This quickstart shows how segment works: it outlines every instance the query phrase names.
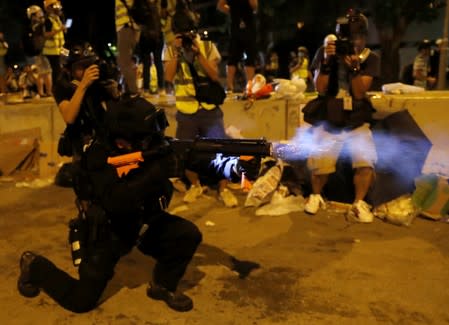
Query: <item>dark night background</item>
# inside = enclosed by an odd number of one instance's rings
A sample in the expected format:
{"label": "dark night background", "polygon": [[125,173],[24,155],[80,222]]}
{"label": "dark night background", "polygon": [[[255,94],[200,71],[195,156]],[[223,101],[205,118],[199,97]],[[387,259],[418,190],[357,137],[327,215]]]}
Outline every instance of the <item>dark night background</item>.
{"label": "dark night background", "polygon": [[[73,22],[72,26],[68,31],[66,35],[66,41],[87,40],[96,48],[100,50],[106,47],[108,43],[115,43],[114,0],[104,0],[100,1],[90,0],[62,0],[63,11],[66,18],[72,18]],[[10,46],[7,59],[10,63],[14,62],[19,62],[23,59],[23,54],[21,50],[20,41],[22,30],[22,26],[27,23],[26,8],[31,5],[35,4],[43,8],[43,1],[21,0],[12,1],[10,0],[0,0],[0,27],[3,31]]]}
{"label": "dark night background", "polygon": [[[114,16],[114,10],[115,0],[104,0],[100,1],[90,0],[61,0],[65,18],[73,18],[73,23],[66,36],[66,42],[81,40],[89,41],[99,53],[104,53],[110,43],[114,44],[116,40]],[[296,28],[296,15],[290,13],[298,13],[298,2],[290,1],[285,9],[290,14],[281,20],[269,18],[270,24],[265,23],[261,24],[261,32],[256,35],[259,45],[259,50],[266,52],[268,47],[273,47],[279,54],[281,58],[288,59],[288,52],[297,48],[298,45],[307,45],[312,54],[321,41],[325,32],[308,26],[299,33]],[[24,56],[20,42],[23,25],[27,23],[26,8],[31,5],[35,4],[43,8],[43,1],[23,0],[16,1],[6,0],[0,0],[0,27],[3,31],[10,46],[10,50],[6,58],[8,64],[22,63]],[[201,14],[200,29],[207,29],[212,39],[216,42],[221,53],[226,59],[227,43],[227,17],[216,10],[216,0],[195,0],[193,4],[194,9]],[[272,35],[268,35],[274,30],[276,34],[274,45]],[[298,44],[300,38],[302,40],[302,44]]]}
{"label": "dark night background", "polygon": [[[416,43],[422,37],[430,38],[422,32],[424,25],[417,25],[412,35],[417,34],[422,36],[414,36],[406,40],[409,44],[402,42],[408,26],[413,22],[429,23],[438,17],[438,11],[444,4],[439,0],[406,0],[402,1],[392,0],[322,0],[318,1],[278,0],[259,0],[257,35],[253,36],[257,39],[258,50],[266,55],[269,49],[276,50],[280,59],[280,77],[288,77],[288,66],[289,52],[296,50],[298,46],[306,46],[311,57],[322,43],[324,36],[335,31],[335,19],[345,14],[349,8],[365,8],[364,12],[379,30],[375,33],[383,37],[369,40],[368,46],[375,50],[382,49],[383,65],[382,71],[386,81],[397,80],[400,65],[399,58],[399,49],[405,46],[412,48],[414,54]],[[82,40],[90,42],[99,53],[105,53],[109,43],[115,44],[115,0],[61,0],[65,17],[73,19],[73,24],[66,36],[66,42]],[[0,30],[4,32],[10,47],[6,59],[8,64],[23,63],[24,57],[20,42],[22,26],[27,22],[26,8],[35,3],[43,8],[43,0],[0,0]],[[216,43],[225,61],[227,56],[229,17],[216,10],[217,0],[193,0],[193,9],[201,14],[199,31],[207,29],[212,40]],[[306,24],[301,30],[296,27],[298,21],[302,21]],[[430,33],[430,35],[441,35],[439,31]]]}

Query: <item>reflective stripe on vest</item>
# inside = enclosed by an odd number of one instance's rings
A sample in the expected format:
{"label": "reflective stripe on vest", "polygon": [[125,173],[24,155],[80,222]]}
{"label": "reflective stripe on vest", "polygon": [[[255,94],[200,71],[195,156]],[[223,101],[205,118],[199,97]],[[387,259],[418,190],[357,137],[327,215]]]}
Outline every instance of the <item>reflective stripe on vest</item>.
{"label": "reflective stripe on vest", "polygon": [[56,16],[52,15],[48,17],[49,19],[52,23],[52,31],[57,30],[61,30],[58,32],[50,38],[45,41],[43,51],[42,53],[45,55],[60,55],[61,53],[61,49],[63,48],[65,40],[64,37],[64,32],[62,31],[63,25],[61,21],[58,16]]}
{"label": "reflective stripe on vest", "polygon": [[[176,75],[175,85],[176,107],[179,112],[186,114],[193,114],[197,112],[200,107],[206,110],[211,110],[215,108],[214,104],[199,103],[195,98],[195,91],[193,82],[188,64],[184,62],[180,62]],[[199,49],[204,56],[208,59],[209,53],[206,54],[205,45],[205,41],[199,41]],[[199,76],[205,76],[205,73],[197,66],[199,65],[194,65]]]}
{"label": "reflective stripe on vest", "polygon": [[[115,17],[116,31],[118,31],[126,24],[130,23],[130,19],[127,10],[122,1],[123,0],[116,0],[115,3]],[[130,0],[125,0],[129,8],[130,6],[130,9],[134,1]]]}

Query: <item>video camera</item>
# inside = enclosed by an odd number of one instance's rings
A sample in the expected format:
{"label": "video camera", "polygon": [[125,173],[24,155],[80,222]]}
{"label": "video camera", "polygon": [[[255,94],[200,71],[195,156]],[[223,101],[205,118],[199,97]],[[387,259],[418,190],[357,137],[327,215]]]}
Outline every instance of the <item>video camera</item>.
{"label": "video camera", "polygon": [[354,45],[353,40],[355,36],[361,35],[366,36],[368,31],[368,25],[367,18],[362,14],[351,10],[346,16],[341,18],[337,19],[336,32],[337,36],[337,40],[335,41],[336,49],[336,53],[341,56],[350,55],[354,54]]}

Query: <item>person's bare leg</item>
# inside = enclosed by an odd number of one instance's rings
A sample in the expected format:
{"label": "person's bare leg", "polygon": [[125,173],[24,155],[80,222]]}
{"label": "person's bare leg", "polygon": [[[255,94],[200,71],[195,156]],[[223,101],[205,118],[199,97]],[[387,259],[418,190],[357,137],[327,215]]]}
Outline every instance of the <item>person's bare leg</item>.
{"label": "person's bare leg", "polygon": [[314,194],[321,194],[321,192],[328,180],[328,174],[324,174],[318,175],[312,174],[311,178],[312,192]]}
{"label": "person's bare leg", "polygon": [[227,90],[229,91],[233,91],[234,87],[234,82],[236,71],[236,66],[232,65],[227,65]]}
{"label": "person's bare leg", "polygon": [[186,177],[191,184],[191,185],[196,186],[201,186],[198,173],[194,172],[195,171],[187,170],[186,168],[185,173]]}
{"label": "person's bare leg", "polygon": [[44,90],[44,80],[43,75],[39,75],[37,79],[36,80],[37,88],[39,96],[41,96],[41,97],[45,95]]}
{"label": "person's bare leg", "polygon": [[46,94],[49,96],[52,96],[52,82],[53,84],[52,75],[49,73],[48,73],[44,75],[44,82]]}
{"label": "person's bare leg", "polygon": [[253,66],[245,66],[245,75],[247,83],[248,81],[253,79],[255,74],[255,67]]}
{"label": "person's bare leg", "polygon": [[371,185],[374,179],[374,172],[373,168],[369,167],[363,167],[361,168],[357,168],[355,171],[354,180],[355,194],[355,198],[354,202],[357,202],[359,200],[364,200],[365,196],[366,196]]}
{"label": "person's bare leg", "polygon": [[228,181],[227,179],[223,179],[218,182],[218,193],[220,193],[227,187]]}

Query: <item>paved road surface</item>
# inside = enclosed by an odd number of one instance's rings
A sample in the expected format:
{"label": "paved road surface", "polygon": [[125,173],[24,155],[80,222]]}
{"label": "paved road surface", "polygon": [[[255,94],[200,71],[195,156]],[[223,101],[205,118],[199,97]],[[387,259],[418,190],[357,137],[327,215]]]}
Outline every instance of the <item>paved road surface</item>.
{"label": "paved road surface", "polygon": [[[203,231],[204,241],[189,268],[181,285],[194,300],[195,306],[193,311],[186,313],[174,313],[161,302],[152,301],[146,297],[145,290],[154,262],[135,250],[118,264],[115,276],[108,287],[103,302],[95,311],[80,315],[63,310],[44,294],[32,299],[22,298],[16,290],[19,256],[23,250],[30,249],[47,256],[69,273],[75,275],[76,271],[71,263],[67,237],[67,221],[76,214],[71,190],[54,186],[38,189],[16,188],[13,183],[0,183],[0,267],[2,274],[0,281],[0,320],[4,324],[244,324],[449,324],[449,224],[417,218],[410,228],[396,226],[377,220],[372,224],[349,224],[339,212],[324,212],[312,217],[299,212],[278,216],[256,216],[254,209],[244,208],[227,209],[222,206],[211,193],[178,214],[196,223]],[[181,195],[176,193],[169,209],[182,208]],[[242,205],[245,197],[243,193],[237,193]],[[260,264],[260,268],[252,269],[254,263]]]}

